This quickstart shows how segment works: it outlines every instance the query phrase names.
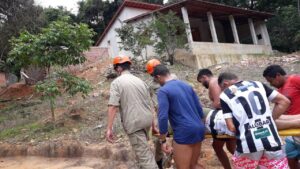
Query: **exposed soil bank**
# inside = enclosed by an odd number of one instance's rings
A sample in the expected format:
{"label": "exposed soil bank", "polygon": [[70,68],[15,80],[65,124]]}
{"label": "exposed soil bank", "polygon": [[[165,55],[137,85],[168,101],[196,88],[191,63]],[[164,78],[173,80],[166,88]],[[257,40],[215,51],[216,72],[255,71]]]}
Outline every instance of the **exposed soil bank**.
{"label": "exposed soil bank", "polygon": [[126,162],[133,158],[133,155],[131,151],[129,146],[121,143],[112,145],[110,144],[102,144],[104,145],[99,144],[83,145],[77,141],[60,141],[52,142],[51,141],[47,142],[41,143],[37,145],[32,145],[29,143],[18,145],[16,145],[5,143],[0,144],[0,157],[24,156],[30,156],[53,157],[63,157],[67,158],[72,157],[95,157],[103,159],[109,159]]}
{"label": "exposed soil bank", "polygon": [[70,158],[51,158],[39,157],[30,156],[26,157],[16,157],[0,158],[0,168],[3,169],[138,169],[134,166],[134,162],[125,162],[127,163],[117,161],[105,160],[97,158],[92,157]]}

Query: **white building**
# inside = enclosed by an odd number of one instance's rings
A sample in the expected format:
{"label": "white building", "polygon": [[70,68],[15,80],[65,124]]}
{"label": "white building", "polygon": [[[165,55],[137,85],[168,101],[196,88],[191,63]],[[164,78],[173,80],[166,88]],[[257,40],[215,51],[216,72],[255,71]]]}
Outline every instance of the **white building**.
{"label": "white building", "polygon": [[153,11],[162,7],[162,6],[159,5],[140,2],[124,0],[123,4],[121,5],[117,11],[104,31],[98,40],[96,44],[98,46],[102,48],[108,48],[109,53],[110,57],[114,57],[118,55],[130,54],[130,52],[125,51],[121,51],[119,47],[120,47],[120,39],[117,35],[116,28],[121,28],[123,24],[127,24],[123,21],[133,18],[142,14],[148,13]]}
{"label": "white building", "polygon": [[[119,28],[124,24],[133,24],[147,20],[151,18],[156,12],[165,13],[171,10],[181,17],[188,26],[186,30],[190,51],[181,50],[177,50],[175,56],[176,60],[193,67],[198,68],[205,67],[226,62],[235,62],[241,59],[241,58],[272,54],[272,49],[265,21],[274,15],[269,13],[261,12],[239,8],[229,6],[200,0],[186,0],[166,6],[161,6],[157,5],[125,0],[97,42],[97,46],[108,48],[110,57],[125,54],[130,55],[130,51],[120,51],[118,42],[120,41],[114,29]],[[148,56],[155,56],[153,48],[148,48],[147,51]]]}

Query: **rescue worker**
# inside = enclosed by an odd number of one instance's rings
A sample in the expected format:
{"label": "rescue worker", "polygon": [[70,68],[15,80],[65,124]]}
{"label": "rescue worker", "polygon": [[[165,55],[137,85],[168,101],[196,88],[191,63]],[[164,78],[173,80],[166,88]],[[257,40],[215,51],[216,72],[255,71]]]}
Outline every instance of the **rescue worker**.
{"label": "rescue worker", "polygon": [[[152,129],[152,133],[154,136],[158,136],[159,135],[158,126],[157,128],[158,124],[157,116],[158,108],[157,93],[161,86],[154,78],[153,80],[149,86],[150,95],[155,108],[155,112]],[[157,163],[159,168],[161,169],[164,167],[165,167],[169,168],[171,164],[172,156],[170,153],[164,160],[164,156],[159,139],[156,137],[154,137],[153,142],[154,140],[155,150],[155,159]],[[161,64],[161,62],[157,59],[152,59],[147,62],[146,67],[147,73],[152,76],[153,76],[153,73],[156,66]],[[169,124],[168,133],[169,135],[173,133],[171,126]],[[175,74],[171,74],[171,76],[173,79],[177,79],[177,77]]]}
{"label": "rescue worker", "polygon": [[113,131],[113,123],[116,115],[119,109],[121,120],[125,131],[129,138],[130,143],[135,154],[138,162],[139,168],[144,169],[158,169],[157,165],[155,161],[153,153],[151,151],[147,141],[148,140],[147,135],[148,132],[147,129],[150,129],[152,122],[152,116],[153,106],[151,101],[149,92],[146,84],[140,79],[129,72],[132,63],[128,57],[120,57],[118,56],[113,59],[114,70],[118,73],[119,77],[114,80],[111,84],[110,89],[110,96],[108,104],[108,120],[106,136],[107,141],[114,143],[115,137]]}
{"label": "rescue worker", "polygon": [[[157,82],[153,80],[150,85],[149,88],[150,93],[151,97],[153,103],[155,108],[155,112],[154,119],[152,127],[152,133],[154,136],[158,134],[159,134],[159,132],[157,128],[157,115],[156,113],[158,109],[157,94],[157,92],[160,87],[160,86]],[[155,148],[155,159],[159,169],[163,169],[163,158],[164,156],[159,139],[156,137],[154,137],[153,140]],[[156,59],[152,59],[147,62],[146,67],[147,73],[151,75],[152,76],[154,69],[156,66],[161,64],[162,63],[158,60]]]}
{"label": "rescue worker", "polygon": [[189,169],[202,168],[202,166],[198,163],[198,159],[200,155],[201,143],[204,138],[205,127],[202,121],[203,115],[202,108],[199,101],[198,97],[194,91],[192,87],[184,82],[178,80],[174,80],[171,76],[169,70],[163,65],[157,65],[154,70],[153,75],[157,82],[162,86],[158,92],[158,103],[159,111],[158,115],[159,125],[160,139],[163,151],[167,153],[172,152],[172,147],[169,146],[166,141],[166,137],[168,133],[168,120],[170,120],[171,125],[174,130],[174,139],[173,143],[174,151],[174,160],[176,164],[176,169]]}

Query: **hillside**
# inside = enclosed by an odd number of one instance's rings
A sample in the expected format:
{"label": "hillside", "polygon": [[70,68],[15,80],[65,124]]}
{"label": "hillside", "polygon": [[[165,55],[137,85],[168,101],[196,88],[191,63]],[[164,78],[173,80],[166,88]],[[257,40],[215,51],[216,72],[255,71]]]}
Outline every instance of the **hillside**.
{"label": "hillside", "polygon": [[[20,84],[15,84],[7,88],[0,91],[0,158],[0,168],[10,169],[15,168],[45,168],[76,168],[127,168],[134,169],[134,158],[128,141],[121,126],[119,117],[117,122],[114,127],[119,140],[113,145],[106,142],[105,138],[107,103],[109,96],[109,87],[112,80],[106,78],[107,74],[111,71],[110,59],[105,58],[100,61],[77,69],[71,72],[90,81],[93,86],[93,90],[87,98],[63,96],[59,97],[56,101],[56,115],[57,119],[55,123],[51,123],[51,116],[49,104],[45,101],[40,100],[39,95],[35,93],[33,87]],[[227,63],[210,67],[216,75],[221,72],[228,71],[236,73],[241,79],[265,81],[262,76],[262,72],[267,65],[275,63],[281,65],[290,73],[300,73],[300,54],[295,53],[290,55],[275,57],[261,58],[254,60],[243,60],[236,64]],[[185,81],[192,85],[199,95],[203,106],[209,106],[209,101],[207,97],[207,91],[196,81],[197,71],[177,63],[173,66],[169,66],[172,72],[176,74],[180,79]],[[202,154],[200,159],[207,168],[221,168],[215,156],[211,146],[211,138],[204,141]],[[139,63],[135,62],[133,69],[133,73],[148,83],[151,81],[151,77],[144,72],[144,63]],[[56,157],[50,159],[45,157]]]}

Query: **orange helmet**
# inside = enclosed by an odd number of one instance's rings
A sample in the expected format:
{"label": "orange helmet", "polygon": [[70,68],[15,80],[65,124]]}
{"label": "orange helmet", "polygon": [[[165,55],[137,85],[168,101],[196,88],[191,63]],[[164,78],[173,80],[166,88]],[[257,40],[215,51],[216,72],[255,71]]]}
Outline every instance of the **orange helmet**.
{"label": "orange helmet", "polygon": [[129,57],[125,56],[124,57],[116,56],[113,60],[113,65],[120,64],[127,62],[129,62],[131,65],[132,63]]}
{"label": "orange helmet", "polygon": [[152,74],[154,72],[154,68],[158,65],[162,64],[161,63],[159,60],[155,59],[152,59],[148,61],[146,65],[146,69],[149,74]]}

